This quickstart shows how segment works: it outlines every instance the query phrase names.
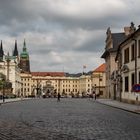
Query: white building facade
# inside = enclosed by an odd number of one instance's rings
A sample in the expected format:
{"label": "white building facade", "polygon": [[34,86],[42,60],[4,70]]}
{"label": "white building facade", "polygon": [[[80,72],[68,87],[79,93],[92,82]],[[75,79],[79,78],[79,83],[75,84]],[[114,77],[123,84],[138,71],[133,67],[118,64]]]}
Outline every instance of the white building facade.
{"label": "white building facade", "polygon": [[132,103],[138,103],[136,102],[140,101],[140,92],[134,92],[132,89],[132,87],[136,84],[140,84],[140,28],[131,33],[130,34],[126,40],[119,45],[119,47],[116,59],[118,62],[119,72],[121,76],[121,81],[119,91],[120,89],[121,101]]}

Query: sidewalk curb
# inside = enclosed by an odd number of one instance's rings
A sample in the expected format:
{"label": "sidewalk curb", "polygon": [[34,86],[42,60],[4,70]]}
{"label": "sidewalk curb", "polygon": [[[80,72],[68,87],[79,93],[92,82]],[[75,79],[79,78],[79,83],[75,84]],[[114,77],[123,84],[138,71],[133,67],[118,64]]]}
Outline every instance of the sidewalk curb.
{"label": "sidewalk curb", "polygon": [[9,103],[13,103],[16,102],[30,100],[28,99],[21,99],[17,100],[9,101],[5,102],[1,102],[0,105]]}
{"label": "sidewalk curb", "polygon": [[122,110],[132,113],[140,115],[140,113],[132,110],[130,110],[123,108],[115,106],[109,104],[103,103],[97,100],[98,103],[108,106]]}

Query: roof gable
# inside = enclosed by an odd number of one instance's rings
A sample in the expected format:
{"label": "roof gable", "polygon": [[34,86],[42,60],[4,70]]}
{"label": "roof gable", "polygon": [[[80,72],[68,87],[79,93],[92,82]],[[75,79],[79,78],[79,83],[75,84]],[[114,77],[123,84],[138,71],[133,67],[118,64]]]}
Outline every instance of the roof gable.
{"label": "roof gable", "polygon": [[104,62],[103,64],[96,68],[93,72],[105,72],[106,66],[106,64]]}

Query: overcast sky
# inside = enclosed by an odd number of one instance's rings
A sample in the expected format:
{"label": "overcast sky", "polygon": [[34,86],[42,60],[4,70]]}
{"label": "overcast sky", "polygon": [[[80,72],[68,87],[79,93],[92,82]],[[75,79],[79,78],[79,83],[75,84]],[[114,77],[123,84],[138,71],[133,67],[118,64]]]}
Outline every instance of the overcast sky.
{"label": "overcast sky", "polygon": [[100,57],[104,51],[105,43],[106,31],[109,26],[113,32],[123,32],[124,26],[130,26],[130,22],[133,21],[137,27],[140,23],[140,0],[0,0],[0,38],[3,42],[3,47],[6,54],[8,50],[11,53],[14,48],[14,43],[15,39],[17,40],[19,52],[23,51],[22,50],[24,38],[25,38],[28,52],[29,52],[30,58],[31,71],[62,71],[66,72],[75,73],[82,72],[83,68],[83,64],[87,66],[86,71],[93,70],[105,61]]}

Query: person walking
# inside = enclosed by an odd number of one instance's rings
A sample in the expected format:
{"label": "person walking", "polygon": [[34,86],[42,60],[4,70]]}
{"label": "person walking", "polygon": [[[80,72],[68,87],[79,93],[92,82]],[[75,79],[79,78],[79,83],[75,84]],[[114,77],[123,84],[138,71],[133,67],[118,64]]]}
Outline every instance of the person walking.
{"label": "person walking", "polygon": [[95,101],[97,96],[95,92],[95,94]]}
{"label": "person walking", "polygon": [[61,96],[59,92],[58,94],[57,99],[57,101],[60,101]]}

